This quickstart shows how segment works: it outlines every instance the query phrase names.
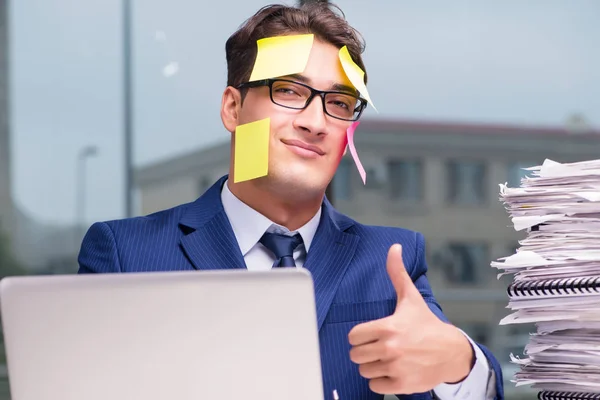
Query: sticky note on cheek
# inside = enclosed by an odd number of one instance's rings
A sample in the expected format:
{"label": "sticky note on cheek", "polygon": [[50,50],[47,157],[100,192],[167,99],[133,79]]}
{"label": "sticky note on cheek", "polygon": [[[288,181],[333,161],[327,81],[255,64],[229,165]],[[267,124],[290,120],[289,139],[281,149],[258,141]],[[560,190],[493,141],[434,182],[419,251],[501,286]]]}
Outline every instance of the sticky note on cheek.
{"label": "sticky note on cheek", "polygon": [[314,34],[303,34],[301,35],[295,35],[279,36],[261,39],[257,40],[257,54],[254,66],[250,77],[249,82],[283,76],[293,74],[298,74],[303,72],[307,64],[313,44]]}
{"label": "sticky note on cheek", "polygon": [[365,98],[370,105],[377,111],[369,95],[368,91],[364,82],[364,72],[353,60],[348,50],[347,46],[343,46],[339,51],[338,55],[342,66],[345,73],[347,77],[355,88],[359,91],[360,95]]}
{"label": "sticky note on cheek", "polygon": [[235,131],[234,164],[234,183],[237,183],[265,176],[268,174],[269,140],[270,134],[270,117],[264,119],[237,126]]}
{"label": "sticky note on cheek", "polygon": [[366,184],[366,173],[358,156],[354,143],[354,134],[356,129],[360,122],[361,121],[355,121],[347,130],[347,143],[351,154],[364,184]]}

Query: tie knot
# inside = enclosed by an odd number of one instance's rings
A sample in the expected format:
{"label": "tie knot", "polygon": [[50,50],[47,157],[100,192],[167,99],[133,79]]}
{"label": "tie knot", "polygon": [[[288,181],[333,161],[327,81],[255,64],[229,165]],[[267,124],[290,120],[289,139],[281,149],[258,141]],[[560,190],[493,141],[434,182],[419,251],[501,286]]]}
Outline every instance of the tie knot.
{"label": "tie knot", "polygon": [[293,253],[296,248],[303,242],[301,236],[298,234],[291,236],[280,234],[266,232],[261,238],[259,242],[262,244],[274,254],[276,258],[276,264],[283,266],[294,266]]}

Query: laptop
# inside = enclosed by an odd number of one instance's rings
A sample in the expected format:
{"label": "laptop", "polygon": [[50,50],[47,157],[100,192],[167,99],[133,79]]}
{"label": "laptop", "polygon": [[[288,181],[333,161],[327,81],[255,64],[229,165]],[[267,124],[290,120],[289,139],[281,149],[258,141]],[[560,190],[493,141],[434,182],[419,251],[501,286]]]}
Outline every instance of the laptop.
{"label": "laptop", "polygon": [[323,391],[313,281],[306,269],[279,269],[261,272],[238,270],[12,277],[4,278],[0,284],[0,303],[12,400],[165,400],[237,399],[254,400],[292,400],[323,399]]}

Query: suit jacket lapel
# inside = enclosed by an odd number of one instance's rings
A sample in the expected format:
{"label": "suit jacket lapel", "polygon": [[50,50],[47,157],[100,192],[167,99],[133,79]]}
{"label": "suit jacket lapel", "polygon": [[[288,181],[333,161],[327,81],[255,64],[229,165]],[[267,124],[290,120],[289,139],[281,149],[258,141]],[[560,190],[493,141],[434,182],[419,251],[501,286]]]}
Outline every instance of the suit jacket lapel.
{"label": "suit jacket lapel", "polygon": [[315,290],[318,326],[320,330],[342,279],[354,254],[359,240],[358,236],[343,231],[353,224],[351,220],[342,216],[335,211],[329,202],[324,200],[322,217],[309,251],[304,265],[311,273],[313,277]]}
{"label": "suit jacket lapel", "polygon": [[201,197],[193,203],[191,203],[179,222],[181,228],[184,234],[180,241],[182,248],[195,268],[200,270],[217,269],[247,268],[235,236],[221,202],[221,188],[227,177],[225,176],[218,181]]}
{"label": "suit jacket lapel", "polygon": [[[200,270],[219,269],[246,268],[243,256],[221,202],[221,188],[228,176],[224,176],[218,181],[201,197],[189,206],[179,223],[184,235],[180,241],[182,248],[195,268]],[[352,220],[338,213],[325,198],[320,222],[303,267],[311,272],[314,283],[318,325],[320,330],[347,268],[354,255],[359,240],[357,236],[344,231],[354,224]]]}

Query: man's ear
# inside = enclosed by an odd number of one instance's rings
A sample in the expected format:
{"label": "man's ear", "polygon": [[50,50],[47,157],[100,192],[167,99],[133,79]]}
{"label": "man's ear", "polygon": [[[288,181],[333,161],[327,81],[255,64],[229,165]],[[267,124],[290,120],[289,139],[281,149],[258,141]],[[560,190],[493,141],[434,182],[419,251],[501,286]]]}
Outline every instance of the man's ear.
{"label": "man's ear", "polygon": [[236,128],[239,124],[239,114],[241,106],[241,95],[240,91],[230,86],[228,86],[224,91],[222,96],[221,113],[221,118],[224,126],[229,132],[234,133]]}

